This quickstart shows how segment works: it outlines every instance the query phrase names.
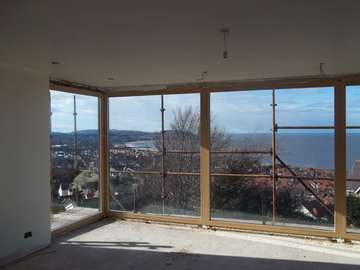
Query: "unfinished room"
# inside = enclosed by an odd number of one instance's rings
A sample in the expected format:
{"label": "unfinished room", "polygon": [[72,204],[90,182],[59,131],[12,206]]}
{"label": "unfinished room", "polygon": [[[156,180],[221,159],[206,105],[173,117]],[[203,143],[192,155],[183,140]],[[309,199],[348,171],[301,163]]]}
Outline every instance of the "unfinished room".
{"label": "unfinished room", "polygon": [[0,167],[0,270],[123,269],[349,269],[360,270],[360,0],[226,0],[140,1],[106,0],[102,1],[2,0],[0,4]]}

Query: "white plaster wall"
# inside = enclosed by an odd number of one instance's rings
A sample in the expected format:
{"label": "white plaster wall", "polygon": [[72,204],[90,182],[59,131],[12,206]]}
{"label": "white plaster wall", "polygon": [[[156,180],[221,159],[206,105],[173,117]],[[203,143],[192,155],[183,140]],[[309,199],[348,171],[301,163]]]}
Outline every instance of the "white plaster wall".
{"label": "white plaster wall", "polygon": [[[0,266],[10,260],[27,254],[42,247],[49,245],[50,241],[50,222],[49,213],[50,205],[49,162],[49,124],[48,75],[46,71],[36,71],[14,66],[2,67],[0,64]],[[25,239],[23,234],[28,231],[32,232],[32,238]]]}

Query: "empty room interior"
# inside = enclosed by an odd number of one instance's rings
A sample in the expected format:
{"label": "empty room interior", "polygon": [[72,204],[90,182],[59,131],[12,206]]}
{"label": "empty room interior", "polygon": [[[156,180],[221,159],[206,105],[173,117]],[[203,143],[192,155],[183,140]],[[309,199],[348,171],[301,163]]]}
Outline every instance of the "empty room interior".
{"label": "empty room interior", "polygon": [[360,0],[326,0],[304,1],[297,0],[151,1],[69,1],[1,0],[0,5],[0,167],[0,270],[123,269],[360,269]]}

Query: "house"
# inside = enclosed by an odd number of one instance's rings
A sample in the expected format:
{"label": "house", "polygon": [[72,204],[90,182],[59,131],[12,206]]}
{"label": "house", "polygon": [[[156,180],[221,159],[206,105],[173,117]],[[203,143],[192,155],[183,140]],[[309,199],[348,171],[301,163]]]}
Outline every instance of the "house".
{"label": "house", "polygon": [[72,196],[72,192],[69,188],[69,186],[63,186],[63,184],[60,184],[58,191],[58,194],[59,198]]}
{"label": "house", "polygon": [[347,194],[360,195],[360,160],[355,160],[354,165],[353,165],[349,178],[351,178],[347,180]]}

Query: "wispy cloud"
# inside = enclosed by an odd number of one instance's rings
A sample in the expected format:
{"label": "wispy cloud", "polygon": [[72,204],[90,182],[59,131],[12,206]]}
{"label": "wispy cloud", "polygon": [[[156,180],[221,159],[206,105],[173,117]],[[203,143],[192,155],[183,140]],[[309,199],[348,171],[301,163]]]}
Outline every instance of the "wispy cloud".
{"label": "wispy cloud", "polygon": [[[74,95],[70,93],[66,93],[57,91],[50,91],[51,103],[51,110],[52,114],[51,119],[52,127],[52,131],[56,131],[69,132],[73,131],[74,125],[73,114],[74,110],[73,103],[73,99]],[[77,118],[77,125],[79,130],[88,129],[98,129],[98,98],[89,96],[79,95],[76,94]]]}
{"label": "wispy cloud", "polygon": [[[261,90],[259,91],[211,93],[211,105],[212,125],[216,125],[231,133],[258,132],[270,132],[272,120],[272,90]],[[276,115],[277,123],[281,125],[332,125],[334,120],[334,88],[312,88],[310,89],[285,89],[276,91]],[[119,97],[110,99],[109,111],[110,129],[116,129],[154,131],[158,131],[161,127],[160,96],[143,96],[139,97]],[[71,131],[73,127],[73,94],[51,91],[51,99],[53,129]],[[77,99],[79,129],[97,128],[98,120],[98,100],[94,97],[76,95]],[[200,94],[184,94],[182,95],[168,95],[164,96],[165,104],[165,124],[167,128],[173,117],[173,111],[178,108],[183,108],[190,106],[198,110],[200,109]],[[352,114],[360,119],[360,96],[352,93],[351,98]],[[360,93],[360,87],[356,92]]]}

